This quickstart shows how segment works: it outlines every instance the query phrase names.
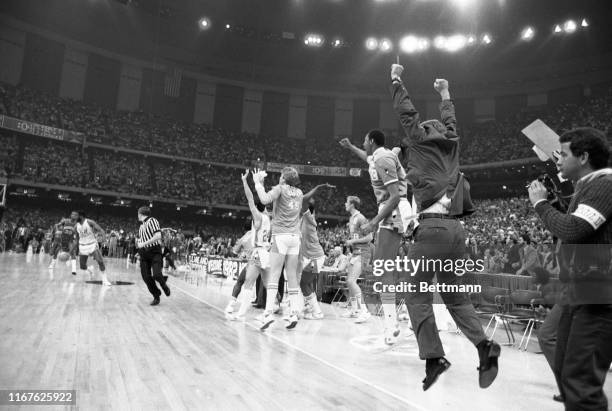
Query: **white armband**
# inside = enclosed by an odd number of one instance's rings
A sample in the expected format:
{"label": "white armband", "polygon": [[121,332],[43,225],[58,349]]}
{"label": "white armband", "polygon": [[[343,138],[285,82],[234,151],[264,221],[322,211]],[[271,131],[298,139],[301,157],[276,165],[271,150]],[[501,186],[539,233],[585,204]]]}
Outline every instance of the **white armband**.
{"label": "white armband", "polygon": [[606,220],[606,219],[599,211],[592,207],[584,204],[579,204],[576,210],[571,214],[582,219],[589,223],[596,231]]}

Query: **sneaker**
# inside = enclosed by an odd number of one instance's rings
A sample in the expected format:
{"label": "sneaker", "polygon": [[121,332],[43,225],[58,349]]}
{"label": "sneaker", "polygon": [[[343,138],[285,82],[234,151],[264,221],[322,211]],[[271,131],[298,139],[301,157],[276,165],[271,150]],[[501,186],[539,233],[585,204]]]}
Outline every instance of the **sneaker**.
{"label": "sneaker", "polygon": [[355,323],[359,324],[367,322],[371,317],[371,314],[367,311],[362,311],[357,318],[356,317]]}
{"label": "sneaker", "polygon": [[159,304],[160,303],[160,299],[158,295],[156,298],[155,296],[153,300],[150,304],[151,306],[155,306]]}
{"label": "sneaker", "polygon": [[324,318],[324,314],[321,312],[316,313],[312,312],[308,312],[304,314],[304,319],[309,320],[320,320]]}
{"label": "sneaker", "polygon": [[261,323],[260,330],[263,331],[267,329],[274,321],[274,318],[272,314],[273,313],[265,312],[256,317],[256,320],[260,322]]}
{"label": "sneaker", "polygon": [[48,269],[54,269],[56,264],[55,261],[56,260],[53,260],[48,267]]}
{"label": "sneaker", "polygon": [[290,329],[288,330],[295,328],[298,322],[298,318],[296,314],[294,313],[292,313],[289,317],[285,318],[286,323],[287,321],[286,328],[286,329]]}
{"label": "sneaker", "polygon": [[281,305],[277,302],[275,302],[273,310],[273,314],[278,314],[282,312],[282,310]]}
{"label": "sneaker", "polygon": [[384,340],[385,344],[390,345],[392,345],[396,343],[399,335],[400,334],[400,330],[397,324],[396,324],[394,328],[385,328],[384,333]]}
{"label": "sneaker", "polygon": [[501,348],[499,344],[494,341],[483,341],[477,345],[480,362],[478,369],[479,373],[479,384],[481,388],[486,388],[490,386],[496,378],[498,371],[498,358],[501,352]]}
{"label": "sneaker", "polygon": [[422,381],[423,385],[423,390],[425,391],[433,385],[437,381],[438,377],[450,367],[452,364],[443,357],[436,360],[426,360],[432,363],[426,364],[426,378]]}
{"label": "sneaker", "polygon": [[236,314],[226,313],[227,314],[226,316],[228,320],[233,321],[238,321],[245,322],[246,320],[246,316],[244,315],[240,315]]}
{"label": "sneaker", "polygon": [[106,279],[105,278],[102,282],[102,285],[105,286],[112,286],[112,283]]}
{"label": "sneaker", "polygon": [[348,310],[341,314],[342,319],[343,318],[357,318],[359,315],[359,313],[355,311],[348,311]]}
{"label": "sneaker", "polygon": [[228,314],[232,314],[237,304],[237,300],[232,299],[228,304],[225,309],[225,313]]}

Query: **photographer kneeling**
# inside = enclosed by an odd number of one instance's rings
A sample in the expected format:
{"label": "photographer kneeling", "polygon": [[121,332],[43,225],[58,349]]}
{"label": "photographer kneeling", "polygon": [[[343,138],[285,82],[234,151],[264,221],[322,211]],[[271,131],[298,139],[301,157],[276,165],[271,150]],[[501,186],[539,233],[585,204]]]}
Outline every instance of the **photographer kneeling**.
{"label": "photographer kneeling", "polygon": [[606,168],[611,154],[603,133],[592,128],[578,128],[565,133],[560,137],[561,149],[557,164],[562,176],[575,184],[575,193],[570,203],[566,215],[558,211],[547,201],[548,192],[544,185],[536,180],[529,185],[529,197],[544,225],[559,239],[560,279],[568,284],[568,305],[563,306],[558,330],[554,372],[560,382],[566,410],[608,410],[607,399],[603,391],[603,385],[612,360],[612,270],[611,266],[612,230],[612,169]]}

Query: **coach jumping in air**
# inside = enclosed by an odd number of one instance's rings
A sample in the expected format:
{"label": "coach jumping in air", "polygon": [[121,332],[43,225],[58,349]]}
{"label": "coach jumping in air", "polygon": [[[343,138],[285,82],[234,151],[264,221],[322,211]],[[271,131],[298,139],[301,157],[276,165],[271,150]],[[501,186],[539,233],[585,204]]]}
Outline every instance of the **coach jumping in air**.
{"label": "coach jumping in air", "polygon": [[[459,170],[459,138],[456,132],[455,108],[451,100],[447,80],[437,79],[433,86],[443,99],[440,105],[442,120],[430,120],[420,123],[419,116],[400,77],[403,71],[402,65],[393,64],[391,70],[391,92],[394,108],[407,135],[402,141],[399,156],[404,162],[408,180],[411,184],[419,215],[419,224],[414,233],[414,244],[410,247],[408,258],[412,259],[453,260],[465,258],[465,232],[458,218],[474,211],[470,200],[469,185]],[[407,293],[408,311],[417,339],[420,358],[426,361],[426,375],[422,388],[426,391],[451,364],[446,359],[433,312],[433,293],[428,292]],[[463,333],[477,348],[480,360],[479,369],[479,382],[481,389],[490,386],[496,377],[498,370],[498,359],[501,350],[499,344],[488,340],[467,293],[442,292],[441,296],[455,322]],[[420,270],[410,278],[417,286],[424,282],[431,283],[435,274],[440,284],[460,284],[461,279],[452,272],[434,270]]]}

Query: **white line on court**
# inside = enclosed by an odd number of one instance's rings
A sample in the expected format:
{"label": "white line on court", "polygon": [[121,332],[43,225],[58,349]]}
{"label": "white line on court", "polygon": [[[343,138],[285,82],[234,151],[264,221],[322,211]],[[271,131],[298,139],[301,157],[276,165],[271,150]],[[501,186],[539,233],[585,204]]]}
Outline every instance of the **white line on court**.
{"label": "white line on court", "polygon": [[[428,410],[377,385],[370,382],[356,375],[333,364],[282,339],[271,334],[267,334],[265,335],[309,357],[352,378],[385,394],[418,410],[426,411]],[[181,288],[177,287],[175,282],[174,288],[191,297],[205,304],[223,314],[225,314],[223,310],[217,307]],[[260,332],[259,327],[257,327],[253,324],[246,322],[246,325]]]}

